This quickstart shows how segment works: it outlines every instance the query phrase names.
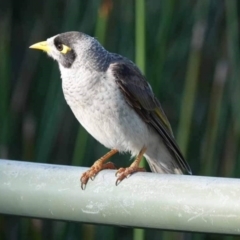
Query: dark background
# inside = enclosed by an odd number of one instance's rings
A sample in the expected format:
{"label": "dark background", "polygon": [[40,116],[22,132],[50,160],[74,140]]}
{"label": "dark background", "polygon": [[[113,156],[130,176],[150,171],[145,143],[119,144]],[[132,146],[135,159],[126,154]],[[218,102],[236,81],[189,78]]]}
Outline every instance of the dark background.
{"label": "dark background", "polygon": [[[62,94],[60,75],[57,64],[42,53],[28,49],[30,45],[62,32],[74,30],[81,31],[97,38],[109,51],[116,52],[133,60],[142,69],[160,101],[171,123],[177,140],[195,175],[234,177],[240,177],[240,157],[239,153],[240,113],[239,106],[240,100],[239,21],[239,0],[158,0],[114,0],[50,0],[46,1],[34,0],[0,0],[0,158],[59,164],[89,166],[107,151],[98,143],[80,126],[67,105]],[[0,239],[130,239],[143,240],[136,229],[126,228],[32,219],[0,215]],[[143,233],[146,239],[238,239],[238,237],[222,236],[211,234],[186,234],[146,229]],[[112,158],[118,166],[129,166],[129,155],[117,156]]]}

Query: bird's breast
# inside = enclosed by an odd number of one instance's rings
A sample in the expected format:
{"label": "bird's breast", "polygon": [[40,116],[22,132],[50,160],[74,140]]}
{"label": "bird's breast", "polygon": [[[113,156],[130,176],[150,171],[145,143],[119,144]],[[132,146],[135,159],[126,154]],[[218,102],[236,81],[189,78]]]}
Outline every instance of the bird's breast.
{"label": "bird's breast", "polygon": [[65,98],[72,110],[74,114],[83,127],[97,140],[108,148],[115,148],[121,151],[129,151],[134,152],[139,150],[143,145],[147,138],[149,132],[147,126],[137,114],[126,102],[114,79],[106,74],[93,74],[91,75],[82,75],[78,82],[71,83],[63,79],[63,90]]}

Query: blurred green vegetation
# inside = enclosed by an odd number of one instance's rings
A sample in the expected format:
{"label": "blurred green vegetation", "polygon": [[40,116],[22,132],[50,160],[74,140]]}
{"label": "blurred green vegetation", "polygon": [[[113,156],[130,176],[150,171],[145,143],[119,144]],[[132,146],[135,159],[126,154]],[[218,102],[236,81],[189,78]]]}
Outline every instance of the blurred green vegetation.
{"label": "blurred green vegetation", "polygon": [[[63,97],[60,75],[56,64],[42,53],[28,50],[29,45],[65,31],[78,30],[94,36],[110,51],[119,53],[135,61],[145,74],[159,99],[171,123],[179,144],[195,175],[234,177],[240,177],[240,159],[239,148],[240,126],[240,90],[239,19],[240,3],[236,0],[145,0],[87,0],[53,0],[45,1],[15,0],[7,1],[0,1],[0,158],[61,164],[89,166],[107,151],[82,128],[72,114]],[[101,239],[133,239],[137,240],[150,239],[212,239],[240,239],[232,236],[221,236],[212,234],[180,233],[147,229],[143,230],[135,230],[128,228],[94,225],[22,218],[13,216],[0,216],[0,239],[84,239],[88,240]],[[129,166],[129,156],[113,156],[113,161],[119,166]]]}

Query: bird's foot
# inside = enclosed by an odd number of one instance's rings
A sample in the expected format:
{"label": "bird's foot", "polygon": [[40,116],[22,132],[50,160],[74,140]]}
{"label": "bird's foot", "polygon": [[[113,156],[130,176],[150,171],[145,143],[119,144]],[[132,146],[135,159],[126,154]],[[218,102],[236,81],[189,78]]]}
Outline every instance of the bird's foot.
{"label": "bird's foot", "polygon": [[132,174],[136,172],[145,172],[146,170],[144,168],[133,165],[130,165],[132,166],[126,168],[122,168],[118,169],[115,175],[118,177],[115,184],[118,185],[123,179],[127,178]]}
{"label": "bird's foot", "polygon": [[134,161],[129,167],[125,168],[120,168],[116,173],[117,179],[115,184],[117,185],[124,179],[128,177],[132,174],[136,172],[145,172],[146,170],[144,168],[140,167],[139,166],[141,160],[144,153],[146,152],[147,148],[144,146],[139,153]]}
{"label": "bird's foot", "polygon": [[108,169],[116,169],[115,165],[111,162],[103,163],[100,159],[95,162],[89,170],[82,174],[81,179],[80,177],[81,187],[83,189],[85,189],[87,183],[89,179],[94,180],[94,178],[101,170]]}

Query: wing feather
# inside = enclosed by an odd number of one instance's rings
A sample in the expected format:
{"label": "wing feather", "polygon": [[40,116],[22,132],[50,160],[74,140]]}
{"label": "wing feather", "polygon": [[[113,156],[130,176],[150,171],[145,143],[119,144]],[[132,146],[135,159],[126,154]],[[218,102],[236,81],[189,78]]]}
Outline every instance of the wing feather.
{"label": "wing feather", "polygon": [[141,73],[139,69],[131,62],[125,59],[111,63],[109,67],[115,77],[115,80],[119,87],[125,97],[126,101],[141,117],[145,122],[153,127],[159,134],[175,159],[181,170],[186,171],[191,175],[191,170],[188,164],[185,160],[178,146],[175,141],[170,124],[166,116],[161,107],[160,103],[155,96],[149,84]]}

